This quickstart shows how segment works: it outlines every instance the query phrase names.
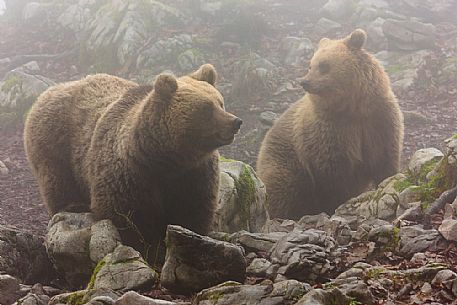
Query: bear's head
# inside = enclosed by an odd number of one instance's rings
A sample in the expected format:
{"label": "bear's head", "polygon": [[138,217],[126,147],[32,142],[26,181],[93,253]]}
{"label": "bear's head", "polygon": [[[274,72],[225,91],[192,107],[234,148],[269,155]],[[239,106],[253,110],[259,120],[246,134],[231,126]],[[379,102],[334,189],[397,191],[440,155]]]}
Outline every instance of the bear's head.
{"label": "bear's head", "polygon": [[310,62],[309,71],[303,79],[301,84],[306,91],[311,94],[322,97],[327,103],[338,103],[340,108],[344,108],[344,103],[352,103],[366,100],[369,95],[379,94],[378,90],[383,90],[388,87],[388,79],[384,71],[375,58],[364,50],[363,46],[367,38],[365,31],[357,29],[345,38],[337,40],[333,40],[326,38],[322,38],[319,43],[318,47]]}
{"label": "bear's head", "polygon": [[242,123],[241,119],[225,110],[223,97],[215,87],[217,75],[213,66],[209,64],[204,64],[196,71],[186,76],[178,78],[168,74],[162,74],[157,77],[154,86],[153,97],[156,103],[161,105],[160,120],[166,131],[161,131],[167,139],[170,151],[184,151],[189,154],[198,155],[209,153],[222,146],[232,143]]}

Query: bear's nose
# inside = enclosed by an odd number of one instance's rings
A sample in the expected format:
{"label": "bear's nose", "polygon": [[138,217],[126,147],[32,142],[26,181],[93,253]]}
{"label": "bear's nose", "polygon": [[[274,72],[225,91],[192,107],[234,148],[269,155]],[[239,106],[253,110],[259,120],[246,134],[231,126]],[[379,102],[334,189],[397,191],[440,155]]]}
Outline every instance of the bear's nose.
{"label": "bear's nose", "polygon": [[239,130],[243,122],[241,119],[237,117],[236,119],[235,117],[234,124],[234,128],[237,132]]}
{"label": "bear's nose", "polygon": [[304,90],[308,90],[310,85],[310,82],[307,80],[302,80],[300,84]]}

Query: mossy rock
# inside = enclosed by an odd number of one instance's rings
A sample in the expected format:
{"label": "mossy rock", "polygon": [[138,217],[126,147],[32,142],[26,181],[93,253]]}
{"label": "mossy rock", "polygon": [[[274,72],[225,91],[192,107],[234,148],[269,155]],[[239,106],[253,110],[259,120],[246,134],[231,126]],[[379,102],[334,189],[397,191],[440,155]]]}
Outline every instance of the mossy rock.
{"label": "mossy rock", "polygon": [[216,226],[213,230],[228,232],[234,232],[244,230],[254,232],[258,232],[268,219],[268,215],[266,207],[266,193],[264,185],[257,176],[252,167],[242,162],[221,157],[220,162],[220,176],[219,205],[216,214]]}

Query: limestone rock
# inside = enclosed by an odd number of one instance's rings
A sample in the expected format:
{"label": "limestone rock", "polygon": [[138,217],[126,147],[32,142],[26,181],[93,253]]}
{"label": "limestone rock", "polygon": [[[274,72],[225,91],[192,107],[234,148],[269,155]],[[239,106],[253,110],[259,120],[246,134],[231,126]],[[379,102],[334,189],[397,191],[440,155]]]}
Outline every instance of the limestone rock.
{"label": "limestone rock", "polygon": [[432,163],[435,163],[442,159],[444,155],[441,151],[435,148],[426,148],[424,149],[420,149],[415,152],[412,157],[408,165],[408,169],[416,176],[419,176],[422,171],[423,171],[424,167]]}
{"label": "limestone rock", "polygon": [[167,249],[165,262],[161,274],[161,284],[166,288],[176,292],[196,292],[228,280],[243,281],[245,277],[246,267],[246,261],[242,250],[239,246],[226,242],[215,240],[211,238],[199,235],[191,231],[175,225],[170,225],[167,227],[166,240]]}
{"label": "limestone rock", "polygon": [[283,62],[287,65],[299,65],[303,63],[314,51],[314,47],[311,41],[307,38],[302,38],[298,37],[288,36],[282,40],[281,47],[282,56],[283,58]]}
{"label": "limestone rock", "polygon": [[22,232],[2,226],[0,226],[0,273],[4,273],[16,277],[26,284],[32,284],[38,282],[46,284],[55,276],[55,272],[47,255],[43,238],[28,233]]}
{"label": "limestone rock", "polygon": [[95,282],[89,284],[89,288],[94,290],[105,289],[109,289],[115,291],[122,291],[135,290],[151,286],[158,279],[158,274],[151,268],[150,268],[137,251],[130,247],[119,245],[113,252],[109,254],[102,260],[98,264],[92,276]]}
{"label": "limestone rock", "polygon": [[0,274],[0,304],[7,305],[9,305],[13,303],[21,297],[22,297],[20,289],[20,284],[19,280],[9,275],[4,274]]}
{"label": "limestone rock", "polygon": [[335,304],[344,305],[350,305],[351,299],[343,294],[339,289],[335,288],[330,290],[315,289],[308,293],[294,305],[331,305]]}
{"label": "limestone rock", "polygon": [[331,254],[336,246],[336,241],[324,232],[317,230],[312,229],[308,230],[295,230],[289,233],[280,239],[271,250],[271,259],[273,263],[278,263],[280,266],[277,273],[290,279],[295,279],[301,281],[311,282],[323,276],[332,269],[332,261]]}
{"label": "limestone rock", "polygon": [[47,251],[55,266],[64,276],[67,282],[73,287],[82,287],[88,282],[93,269],[101,258],[115,249],[120,243],[120,236],[113,224],[109,220],[95,221],[91,213],[58,213],[54,215],[49,224],[46,239],[46,245]]}
{"label": "limestone rock", "polygon": [[123,296],[116,300],[115,305],[178,305],[191,304],[189,303],[183,303],[181,302],[179,303],[156,299],[149,298],[139,294],[133,291],[128,291],[130,292],[126,292]]}
{"label": "limestone rock", "polygon": [[243,162],[225,159],[222,159],[220,163],[220,177],[219,202],[216,213],[214,230],[232,233],[242,230],[246,230],[252,232],[257,232],[261,231],[262,227],[269,218],[266,206],[266,195],[265,186],[257,176],[252,168]]}
{"label": "limestone rock", "polygon": [[272,284],[244,285],[234,282],[227,282],[211,288],[202,291],[198,293],[193,304],[196,305],[230,305],[234,304],[255,305],[261,304],[270,305],[293,305],[297,300],[312,288],[309,285],[293,280],[288,280]]}
{"label": "limestone rock", "polygon": [[436,38],[436,30],[435,26],[431,24],[427,24],[412,20],[402,21],[392,19],[388,19],[382,24],[383,31],[387,38],[390,47],[410,51],[431,48],[434,46]]}
{"label": "limestone rock", "polygon": [[0,162],[0,177],[1,175],[6,176],[9,172],[9,170],[5,164],[1,161]]}

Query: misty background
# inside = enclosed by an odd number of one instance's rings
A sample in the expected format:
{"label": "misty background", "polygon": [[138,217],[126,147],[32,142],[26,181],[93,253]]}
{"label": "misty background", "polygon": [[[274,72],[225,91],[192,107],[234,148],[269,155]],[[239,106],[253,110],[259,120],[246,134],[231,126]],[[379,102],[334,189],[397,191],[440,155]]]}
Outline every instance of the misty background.
{"label": "misty background", "polygon": [[179,76],[188,73],[207,61],[215,66],[219,75],[217,86],[224,96],[227,110],[242,118],[244,122],[240,133],[233,144],[219,149],[222,155],[254,165],[261,141],[276,118],[305,93],[297,80],[306,74],[309,61],[321,37],[342,38],[357,28],[363,28],[368,34],[366,49],[380,60],[391,79],[393,89],[405,115],[405,136],[402,165],[406,164],[414,151],[426,147],[442,148],[444,140],[457,132],[455,120],[457,115],[457,23],[454,14],[457,8],[456,1],[448,0],[433,1],[429,0],[287,0],[176,0],[164,1],[142,0],[133,1],[101,0],[58,1],[0,0],[0,7],[6,8],[0,19],[0,159],[13,173],[0,181],[1,217],[6,221],[17,219],[17,205],[37,217],[31,217],[32,228],[43,230],[47,219],[40,201],[36,185],[25,159],[22,140],[23,120],[38,94],[53,84],[81,78],[88,74],[103,72],[116,75],[141,83],[150,83],[156,75],[164,71],[171,71]]}

